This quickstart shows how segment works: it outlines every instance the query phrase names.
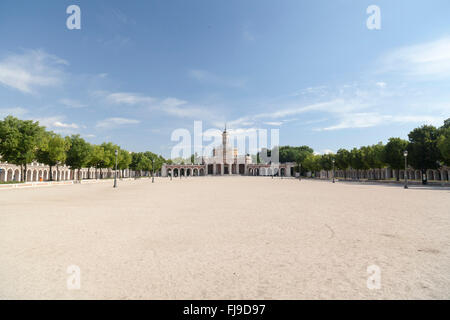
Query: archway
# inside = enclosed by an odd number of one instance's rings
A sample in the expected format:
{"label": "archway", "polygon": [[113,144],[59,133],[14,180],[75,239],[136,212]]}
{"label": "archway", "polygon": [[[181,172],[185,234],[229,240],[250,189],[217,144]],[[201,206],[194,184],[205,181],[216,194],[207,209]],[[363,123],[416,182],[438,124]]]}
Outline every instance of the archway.
{"label": "archway", "polygon": [[179,169],[178,168],[174,168],[173,171],[173,175],[174,177],[178,177],[179,173]]}
{"label": "archway", "polygon": [[39,170],[38,179],[38,181],[43,181],[44,180],[43,175],[43,171],[41,170]]}
{"label": "archway", "polygon": [[13,181],[13,169],[8,169],[7,174],[7,181]]}
{"label": "archway", "polygon": [[200,169],[200,176],[204,176],[204,169]]}
{"label": "archway", "polygon": [[253,175],[253,170],[251,167],[249,170],[249,175],[253,176],[251,175]]}
{"label": "archway", "polygon": [[239,173],[240,175],[244,175],[245,173],[245,165],[243,164],[239,164]]}
{"label": "archway", "polygon": [[15,169],[14,171],[13,180],[17,182],[21,181],[20,180],[20,171],[19,169]]}
{"label": "archway", "polygon": [[285,168],[281,168],[280,170],[280,174],[281,176],[285,176]]}
{"label": "archway", "polygon": [[193,176],[198,176],[198,169],[196,168],[194,168],[193,172]]}
{"label": "archway", "polygon": [[32,181],[38,181],[38,171],[37,170],[33,170],[33,177]]}
{"label": "archway", "polygon": [[31,170],[27,170],[27,172],[26,181],[28,182],[32,181],[32,172]]}
{"label": "archway", "polygon": [[211,174],[212,176],[213,172],[213,166],[215,165],[211,164],[208,164],[207,169],[208,174]]}
{"label": "archway", "polygon": [[7,173],[5,168],[0,168],[0,182],[5,182],[6,178],[6,175]]}

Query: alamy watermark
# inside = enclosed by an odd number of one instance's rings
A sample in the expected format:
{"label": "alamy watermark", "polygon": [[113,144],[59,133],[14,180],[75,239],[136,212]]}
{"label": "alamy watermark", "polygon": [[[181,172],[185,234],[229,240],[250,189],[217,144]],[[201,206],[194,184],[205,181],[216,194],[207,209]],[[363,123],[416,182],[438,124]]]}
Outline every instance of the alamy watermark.
{"label": "alamy watermark", "polygon": [[370,15],[367,19],[366,21],[366,25],[369,30],[380,30],[381,28],[381,11],[379,6],[375,5],[371,5],[367,7],[366,12],[366,13]]}
{"label": "alamy watermark", "polygon": [[379,266],[375,265],[371,265],[367,267],[367,272],[369,275],[366,282],[367,288],[370,290],[376,290],[381,289],[381,269]]}
{"label": "alamy watermark", "polygon": [[191,159],[191,155],[194,155],[194,164],[215,163],[229,163],[234,162],[241,163],[245,163],[247,157],[253,155],[258,155],[259,162],[264,163],[279,164],[279,129],[260,129],[234,129],[221,131],[217,129],[210,129],[203,131],[203,125],[202,121],[194,121],[194,129],[192,134],[187,128],[179,128],[173,131],[171,135],[171,141],[178,143],[171,148],[171,159]]}
{"label": "alamy watermark", "polygon": [[77,29],[81,29],[81,10],[79,6],[77,5],[71,5],[67,7],[66,12],[66,13],[71,15],[66,19],[66,25],[69,30]]}
{"label": "alamy watermark", "polygon": [[78,265],[71,265],[69,266],[68,266],[66,271],[69,275],[66,282],[68,291],[69,290],[79,290],[81,287],[81,271]]}

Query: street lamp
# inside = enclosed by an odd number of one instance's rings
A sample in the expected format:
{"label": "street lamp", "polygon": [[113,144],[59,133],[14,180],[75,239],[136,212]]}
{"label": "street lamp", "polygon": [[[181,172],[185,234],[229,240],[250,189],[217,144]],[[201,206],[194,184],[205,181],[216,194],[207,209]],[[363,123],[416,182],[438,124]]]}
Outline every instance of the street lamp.
{"label": "street lamp", "polygon": [[112,187],[117,188],[117,163],[118,151],[116,148],[115,153],[115,167],[114,182],[114,186]]}
{"label": "street lamp", "polygon": [[154,183],[154,174],[153,176],[154,168],[154,160],[152,157],[151,161],[152,165],[152,173],[151,171],[152,177],[152,183]]}
{"label": "street lamp", "polygon": [[333,169],[333,178],[332,182],[335,183],[335,159],[332,159]]}
{"label": "street lamp", "polygon": [[405,165],[404,180],[405,180],[404,184],[404,188],[407,189],[408,189],[407,171],[407,160],[408,152],[406,149],[403,154],[405,159]]}

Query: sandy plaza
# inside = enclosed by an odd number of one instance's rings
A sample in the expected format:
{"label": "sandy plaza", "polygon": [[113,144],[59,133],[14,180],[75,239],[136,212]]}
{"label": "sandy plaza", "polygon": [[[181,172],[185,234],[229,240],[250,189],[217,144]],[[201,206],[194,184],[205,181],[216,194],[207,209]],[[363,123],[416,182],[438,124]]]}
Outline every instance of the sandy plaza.
{"label": "sandy plaza", "polygon": [[[109,182],[0,191],[0,257],[0,299],[450,299],[450,189],[413,187],[408,190],[398,186],[368,185],[276,177],[184,177],[180,179],[160,178],[119,181],[119,188],[113,189]],[[376,265],[381,272],[379,288],[368,289],[369,267]],[[70,265],[79,267],[80,285],[78,289],[69,289]]]}

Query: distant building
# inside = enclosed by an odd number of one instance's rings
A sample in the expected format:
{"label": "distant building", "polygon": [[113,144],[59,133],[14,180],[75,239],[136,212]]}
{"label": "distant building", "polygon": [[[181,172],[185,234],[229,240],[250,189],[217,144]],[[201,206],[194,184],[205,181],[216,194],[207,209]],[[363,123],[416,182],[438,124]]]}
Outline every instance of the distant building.
{"label": "distant building", "polygon": [[256,164],[252,163],[252,159],[250,155],[239,155],[237,148],[233,148],[229,142],[229,135],[226,129],[222,132],[222,145],[213,149],[211,157],[201,157],[197,164],[163,164],[161,172],[161,176],[194,176],[217,175],[245,175],[270,176],[274,175],[285,176],[293,176],[294,163],[275,164],[269,163],[261,164],[263,163]]}

